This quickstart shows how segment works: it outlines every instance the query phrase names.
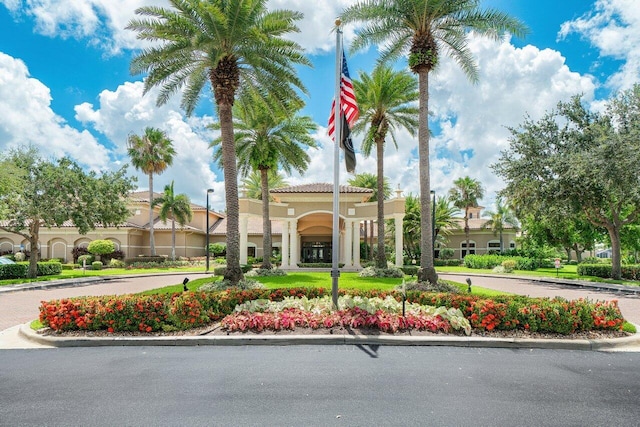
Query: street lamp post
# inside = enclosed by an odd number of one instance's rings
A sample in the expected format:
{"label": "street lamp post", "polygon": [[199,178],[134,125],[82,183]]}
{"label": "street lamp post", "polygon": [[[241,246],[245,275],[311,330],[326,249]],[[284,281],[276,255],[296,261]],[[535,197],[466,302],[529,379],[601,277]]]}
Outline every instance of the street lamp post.
{"label": "street lamp post", "polygon": [[214,192],[214,189],[209,188],[211,189],[207,189],[206,196],[206,245],[205,250],[206,254],[206,258],[205,262],[206,268],[205,272],[209,273],[209,257],[210,253],[209,248],[209,227],[210,229],[209,222],[209,194]]}
{"label": "street lamp post", "polygon": [[434,190],[431,190],[430,192],[433,198],[432,203],[432,255],[435,263],[435,241],[436,239],[435,230],[436,218],[435,220],[436,202],[436,194]]}

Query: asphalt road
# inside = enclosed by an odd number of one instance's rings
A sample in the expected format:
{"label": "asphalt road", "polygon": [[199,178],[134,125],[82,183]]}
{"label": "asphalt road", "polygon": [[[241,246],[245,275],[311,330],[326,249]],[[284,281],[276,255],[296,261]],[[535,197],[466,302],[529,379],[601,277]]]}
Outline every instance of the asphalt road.
{"label": "asphalt road", "polygon": [[0,425],[5,426],[273,426],[400,426],[419,425],[454,426],[637,426],[640,419],[640,354],[545,350],[513,350],[434,347],[278,346],[271,347],[121,347],[38,350],[0,350]]}

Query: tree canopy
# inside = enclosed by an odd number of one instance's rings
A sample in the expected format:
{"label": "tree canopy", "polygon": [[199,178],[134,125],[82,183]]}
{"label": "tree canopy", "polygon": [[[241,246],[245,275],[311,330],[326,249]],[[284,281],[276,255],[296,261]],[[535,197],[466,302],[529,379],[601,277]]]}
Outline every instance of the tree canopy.
{"label": "tree canopy", "polygon": [[536,214],[553,210],[566,211],[570,215],[583,214],[594,226],[606,229],[610,237],[612,248],[612,277],[619,280],[621,274],[620,233],[623,227],[636,221],[640,211],[640,85],[635,85],[633,89],[621,92],[607,102],[603,112],[588,111],[577,95],[570,102],[560,102],[555,110],[548,113],[537,122],[528,117],[519,127],[511,129],[510,148],[502,153],[500,159],[492,168],[508,183],[503,193],[509,197],[518,211]]}
{"label": "tree canopy", "polygon": [[126,176],[126,166],[114,172],[86,172],[76,163],[67,157],[56,160],[45,160],[39,156],[36,149],[31,147],[25,147],[13,150],[3,157],[1,162],[16,172],[20,178],[20,184],[4,189],[0,197],[0,212],[8,212],[5,223],[0,226],[2,230],[22,236],[30,242],[30,260],[29,277],[36,277],[37,270],[39,229],[43,227],[60,227],[67,221],[71,221],[82,235],[99,226],[117,226],[126,220],[130,214],[126,201],[128,195],[135,187],[133,179]]}

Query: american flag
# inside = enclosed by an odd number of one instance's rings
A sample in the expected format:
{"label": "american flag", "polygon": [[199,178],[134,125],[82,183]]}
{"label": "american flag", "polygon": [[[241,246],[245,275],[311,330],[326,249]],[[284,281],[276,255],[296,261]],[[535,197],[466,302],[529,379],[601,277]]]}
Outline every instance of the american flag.
{"label": "american flag", "polygon": [[[342,66],[340,88],[341,107],[344,114],[350,127],[354,125],[359,116],[359,110],[357,104],[353,85],[349,75],[345,54],[343,51],[342,60]],[[331,107],[331,113],[328,124],[328,132],[330,137],[335,140],[335,97]]]}

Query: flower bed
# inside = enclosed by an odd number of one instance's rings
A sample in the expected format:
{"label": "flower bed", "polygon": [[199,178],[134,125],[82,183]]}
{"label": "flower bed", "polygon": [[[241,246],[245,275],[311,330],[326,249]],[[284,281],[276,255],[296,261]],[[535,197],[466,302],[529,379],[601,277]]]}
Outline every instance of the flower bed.
{"label": "flower bed", "polygon": [[[615,300],[607,302],[580,299],[571,301],[560,298],[533,298],[518,296],[500,296],[489,299],[468,295],[407,291],[406,315],[402,317],[401,305],[402,295],[394,291],[364,291],[340,290],[342,304],[338,312],[322,311],[329,305],[330,290],[319,288],[292,288],[269,290],[260,289],[246,290],[229,290],[213,292],[187,292],[170,295],[138,295],[87,297],[41,302],[40,319],[43,325],[57,331],[81,330],[118,332],[131,331],[150,332],[184,330],[209,324],[232,315],[222,323],[232,330],[242,330],[278,327],[309,327],[326,322],[336,325],[362,325],[392,332],[414,328],[447,332],[451,329],[466,330],[464,319],[475,331],[518,330],[564,334],[595,330],[620,330],[625,322]],[[257,310],[258,305],[269,306],[268,301],[281,302],[282,309]],[[458,316],[456,309],[465,317]]]}

